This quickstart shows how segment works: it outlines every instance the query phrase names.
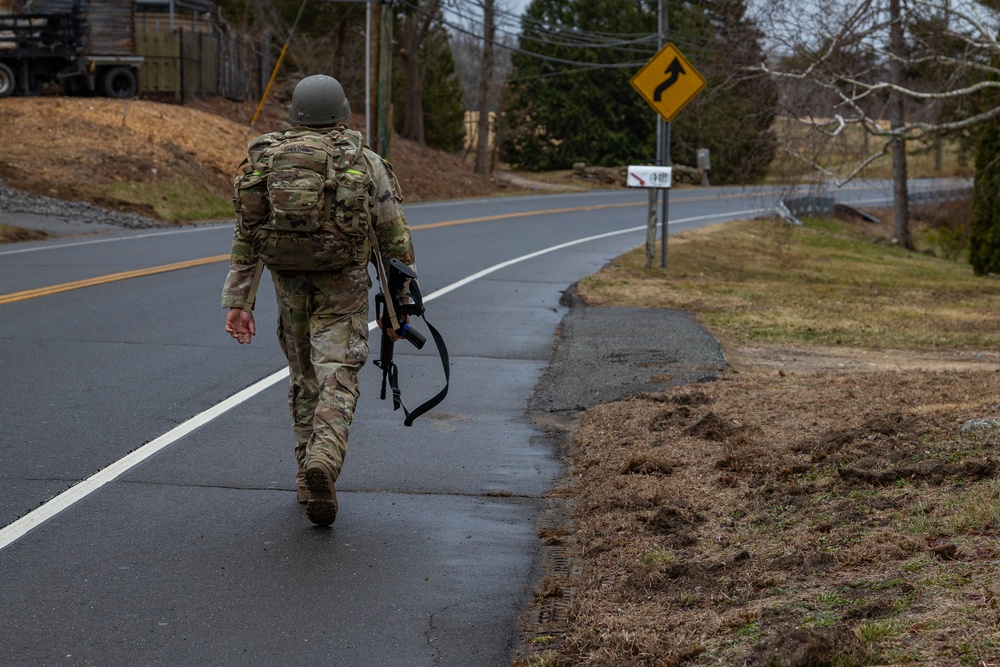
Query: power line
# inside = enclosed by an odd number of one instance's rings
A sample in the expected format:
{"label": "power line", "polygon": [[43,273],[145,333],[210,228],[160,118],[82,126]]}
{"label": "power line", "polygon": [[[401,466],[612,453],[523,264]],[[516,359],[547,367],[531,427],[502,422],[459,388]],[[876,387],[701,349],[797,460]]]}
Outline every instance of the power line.
{"label": "power line", "polygon": [[[577,74],[584,72],[617,69],[639,69],[655,54],[659,39],[657,33],[618,33],[591,31],[520,16],[523,32],[515,33],[497,28],[497,32],[506,36],[506,40],[499,37],[489,41],[498,48],[554,65],[565,65],[576,69],[564,69],[515,77],[512,82]],[[452,0],[447,1],[449,13],[458,20],[451,20],[428,12],[413,0],[395,0],[395,3],[436,21],[446,29],[468,36],[478,41],[484,41],[483,34],[474,30],[483,24],[482,18],[469,11],[471,3]],[[523,42],[566,50],[594,49],[609,55],[619,54],[624,58],[610,62],[589,62],[542,53],[523,46]],[[671,41],[689,56],[714,59],[717,48],[699,38],[676,35]],[[499,9],[497,13],[509,18],[516,15]],[[635,48],[648,43],[652,48],[647,49]],[[469,28],[457,21],[465,21],[474,28]]]}
{"label": "power line", "polygon": [[[570,47],[587,46],[598,48],[614,48],[627,47],[638,44],[655,42],[655,35],[648,33],[616,33],[589,31],[580,28],[547,23],[526,17],[521,18],[518,32],[510,31],[498,21],[497,30],[519,40],[528,39],[549,45]],[[466,11],[454,9],[448,12],[475,25],[482,25],[480,17],[469,13],[465,4]],[[449,25],[454,24],[442,18],[443,22]],[[506,16],[514,16],[507,12]]]}
{"label": "power line", "polygon": [[[638,68],[645,64],[646,60],[611,63],[591,63],[557,57],[531,51],[495,39],[490,41],[493,45],[506,50],[544,61],[574,66],[586,69]],[[427,17],[437,20],[444,26],[458,32],[483,40],[483,36],[453,22],[448,21],[441,17],[433,15],[409,0],[399,0],[399,4],[403,5]],[[572,48],[586,47],[589,45],[582,44],[572,46]]]}

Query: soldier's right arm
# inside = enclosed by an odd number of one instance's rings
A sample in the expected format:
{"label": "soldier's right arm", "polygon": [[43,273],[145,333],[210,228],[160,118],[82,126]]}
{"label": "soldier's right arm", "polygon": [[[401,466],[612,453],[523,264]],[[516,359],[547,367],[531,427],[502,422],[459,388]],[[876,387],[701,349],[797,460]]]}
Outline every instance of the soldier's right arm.
{"label": "soldier's right arm", "polygon": [[247,233],[249,228],[262,221],[269,215],[269,207],[266,194],[266,186],[262,179],[257,177],[253,164],[248,159],[238,167],[234,176],[234,204],[236,212],[236,220],[231,251],[230,266],[222,293],[222,308],[243,308],[248,300],[256,266],[259,259],[251,245]]}
{"label": "soldier's right arm", "polygon": [[249,297],[258,259],[249,244],[241,242],[234,238],[231,254],[231,263],[223,288],[221,306],[225,308],[244,308]]}

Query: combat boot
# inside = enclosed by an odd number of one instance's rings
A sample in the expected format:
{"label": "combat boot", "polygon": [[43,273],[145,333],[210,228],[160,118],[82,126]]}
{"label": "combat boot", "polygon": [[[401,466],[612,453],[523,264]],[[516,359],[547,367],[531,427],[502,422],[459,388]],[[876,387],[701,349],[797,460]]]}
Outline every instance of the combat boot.
{"label": "combat boot", "polygon": [[305,472],[304,468],[299,468],[296,475],[296,483],[297,499],[299,503],[304,504],[308,502],[310,495],[309,488],[306,482]]}
{"label": "combat boot", "polygon": [[307,465],[305,472],[305,479],[309,492],[309,496],[306,506],[306,511],[308,519],[317,525],[326,526],[330,525],[335,521],[338,509],[338,505],[334,481],[334,476],[328,464],[321,462],[314,462]]}

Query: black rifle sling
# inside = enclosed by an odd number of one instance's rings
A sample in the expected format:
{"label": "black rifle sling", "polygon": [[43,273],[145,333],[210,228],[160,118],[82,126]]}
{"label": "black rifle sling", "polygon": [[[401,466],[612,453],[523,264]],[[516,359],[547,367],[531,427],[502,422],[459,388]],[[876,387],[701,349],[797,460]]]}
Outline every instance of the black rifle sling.
{"label": "black rifle sling", "polygon": [[[441,391],[426,402],[418,406],[411,412],[402,403],[398,379],[398,369],[394,361],[388,364],[388,368],[384,368],[393,396],[393,409],[397,410],[402,407],[405,415],[404,426],[411,426],[414,420],[442,402],[447,395],[450,381],[450,364],[448,352],[442,336],[426,319],[423,314],[422,298],[415,280],[411,285],[411,294],[415,302],[420,305],[420,316],[427,326],[435,342],[442,363],[445,380],[445,385]],[[386,306],[386,315],[395,325],[398,315],[394,311],[388,285],[388,280],[374,228],[369,223],[368,232],[375,257],[376,270]]]}
{"label": "black rifle sling", "polygon": [[423,318],[436,344],[442,363],[445,380],[445,386],[432,398],[410,411],[403,405],[400,397],[401,393],[398,384],[398,374],[393,363],[393,368],[389,375],[389,381],[393,392],[394,402],[394,409],[402,407],[405,415],[404,426],[411,426],[414,420],[442,402],[448,393],[450,378],[450,365],[448,352],[443,339],[437,329]]}

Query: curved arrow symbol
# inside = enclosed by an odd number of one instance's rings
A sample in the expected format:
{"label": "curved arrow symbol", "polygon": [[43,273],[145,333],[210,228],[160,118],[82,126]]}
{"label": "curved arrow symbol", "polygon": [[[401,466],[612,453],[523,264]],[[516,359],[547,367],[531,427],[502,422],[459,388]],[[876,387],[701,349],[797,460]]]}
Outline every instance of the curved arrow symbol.
{"label": "curved arrow symbol", "polygon": [[654,90],[653,98],[655,102],[660,102],[662,98],[663,93],[667,91],[686,71],[680,61],[675,57],[664,73],[671,75]]}

